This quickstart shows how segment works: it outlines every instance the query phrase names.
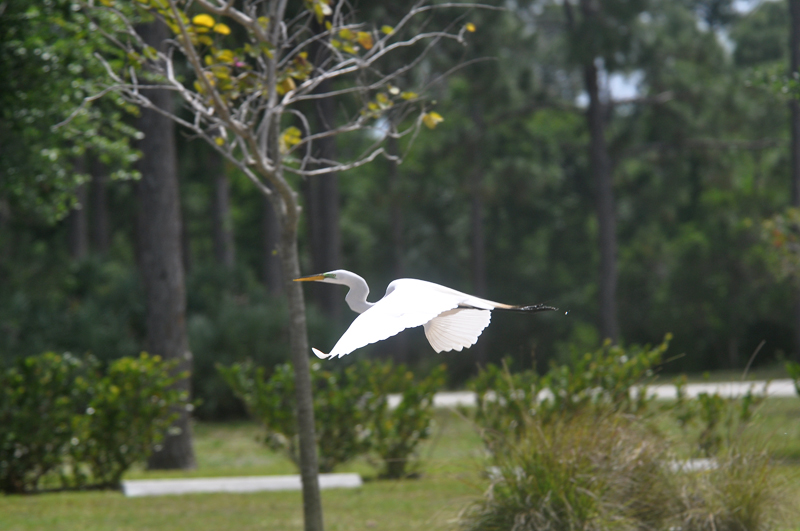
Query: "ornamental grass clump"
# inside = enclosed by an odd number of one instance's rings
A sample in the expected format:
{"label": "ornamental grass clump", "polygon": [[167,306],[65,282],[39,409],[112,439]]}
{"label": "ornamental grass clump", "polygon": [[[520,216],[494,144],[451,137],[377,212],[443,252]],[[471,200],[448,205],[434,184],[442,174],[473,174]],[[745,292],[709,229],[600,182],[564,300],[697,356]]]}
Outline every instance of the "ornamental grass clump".
{"label": "ornamental grass clump", "polygon": [[467,509],[462,516],[462,528],[466,531],[504,531],[577,530],[586,531],[612,529],[661,529],[675,509],[679,496],[673,473],[663,466],[666,454],[664,443],[638,426],[631,418],[616,414],[604,416],[576,415],[560,420],[544,423],[537,419],[531,419],[515,440],[495,441],[491,485],[485,497]]}
{"label": "ornamental grass clump", "polygon": [[701,473],[684,475],[684,482],[681,492],[681,510],[674,525],[683,531],[766,531],[780,528],[781,523],[785,523],[789,516],[784,494],[784,483],[774,471],[770,458],[765,451],[747,450],[732,446],[716,457],[717,468]]}
{"label": "ornamental grass clump", "polygon": [[[472,416],[490,456],[491,483],[484,497],[462,512],[461,527],[463,531],[597,531],[606,530],[765,531],[779,528],[785,517],[784,488],[763,447],[748,440],[754,407],[761,401],[752,390],[739,400],[704,394],[690,400],[678,385],[678,401],[665,407],[652,407],[643,387],[666,350],[666,342],[659,346],[627,349],[605,345],[599,350],[574,359],[572,365],[554,366],[542,377],[531,371],[511,375],[507,368],[488,367],[471,383],[479,398]],[[654,415],[658,412],[677,419],[682,429],[677,439],[659,429]],[[709,463],[702,471],[683,464],[677,457],[689,445]],[[700,424],[698,437],[691,436],[685,428],[690,424]]]}

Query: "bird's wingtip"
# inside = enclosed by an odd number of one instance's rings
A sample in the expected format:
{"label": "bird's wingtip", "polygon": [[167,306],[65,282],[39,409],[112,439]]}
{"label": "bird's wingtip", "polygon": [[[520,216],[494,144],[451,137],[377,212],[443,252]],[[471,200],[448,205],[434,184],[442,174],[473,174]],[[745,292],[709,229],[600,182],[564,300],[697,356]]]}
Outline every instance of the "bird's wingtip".
{"label": "bird's wingtip", "polygon": [[329,355],[331,354],[326,354],[315,348],[312,348],[312,352],[320,359],[326,359],[331,356]]}

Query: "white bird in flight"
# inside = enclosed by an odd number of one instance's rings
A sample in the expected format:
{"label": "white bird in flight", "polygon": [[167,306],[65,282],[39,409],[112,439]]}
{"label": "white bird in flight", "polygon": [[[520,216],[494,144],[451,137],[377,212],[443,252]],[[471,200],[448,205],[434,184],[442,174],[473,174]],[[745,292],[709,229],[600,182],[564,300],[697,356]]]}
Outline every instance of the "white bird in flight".
{"label": "white bird in flight", "polygon": [[389,338],[408,328],[423,326],[427,339],[436,352],[455,350],[460,351],[475,344],[480,335],[490,322],[492,309],[528,312],[550,311],[556,308],[542,304],[527,306],[516,306],[495,302],[470,295],[430,282],[414,279],[397,279],[388,285],[385,296],[375,304],[366,301],[369,289],[365,280],[357,274],[344,270],[335,270],[325,273],[293,279],[297,281],[313,281],[344,285],[350,287],[345,300],[351,309],[359,314],[328,355],[312,347],[315,355],[321,359],[344,356],[363,346]]}

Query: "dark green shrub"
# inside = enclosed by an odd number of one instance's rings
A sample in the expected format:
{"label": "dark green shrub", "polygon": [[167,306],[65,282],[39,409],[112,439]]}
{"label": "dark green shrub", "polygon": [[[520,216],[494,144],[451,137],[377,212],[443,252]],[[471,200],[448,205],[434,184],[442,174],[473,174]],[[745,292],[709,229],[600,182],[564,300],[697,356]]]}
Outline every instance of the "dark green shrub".
{"label": "dark green shrub", "polygon": [[[363,378],[361,364],[356,364],[337,374],[322,369],[320,363],[313,363],[311,368],[314,393],[315,433],[319,446],[319,466],[321,472],[329,472],[336,466],[366,452],[369,448],[369,434],[370,420],[382,399],[375,391],[375,382]],[[290,364],[277,365],[270,377],[266,379],[264,367],[255,367],[250,363],[239,363],[227,368],[219,365],[218,369],[224,379],[244,402],[251,415],[262,423],[266,430],[264,441],[272,450],[284,452],[299,467],[299,450],[297,438],[294,371]]]}
{"label": "dark green shrub", "polygon": [[111,363],[104,376],[100,376],[87,386],[91,397],[82,419],[85,441],[78,445],[78,452],[74,453],[78,462],[85,463],[90,468],[93,484],[106,487],[118,487],[123,474],[130,466],[147,458],[155,445],[160,443],[164,435],[177,416],[176,409],[189,407],[187,393],[173,388],[174,383],[187,375],[175,376],[171,374],[174,363],[166,363],[157,356],[142,354],[137,358],[121,358]]}
{"label": "dark green shrub", "polygon": [[47,354],[19,359],[14,366],[0,373],[0,490],[10,493],[31,492],[44,488],[105,488],[117,486],[123,473],[135,462],[144,459],[172,422],[175,408],[187,406],[187,396],[171,387],[183,375],[169,376],[175,364],[142,353],[139,358],[122,358],[113,362],[104,373],[98,361],[91,357],[79,360],[72,355]]}
{"label": "dark green shrub", "polygon": [[[428,437],[432,414],[432,396],[444,382],[444,367],[439,367],[427,378],[415,384],[412,374],[402,366],[395,367],[388,363],[361,361],[339,371],[324,371],[320,363],[312,364],[312,384],[314,391],[315,433],[317,438],[320,471],[328,472],[338,465],[359,456],[374,452],[379,459],[382,475],[394,478],[405,477],[408,463],[420,442]],[[245,404],[250,414],[264,425],[266,431],[264,441],[272,450],[285,452],[295,464],[299,463],[296,423],[294,372],[289,364],[277,365],[268,379],[263,367],[254,367],[252,363],[239,363],[228,367],[218,366],[221,375]],[[387,389],[402,390],[402,398],[398,407],[393,410],[388,409]]]}
{"label": "dark green shrub", "polygon": [[438,365],[426,379],[414,383],[413,374],[401,366],[397,368],[397,373],[404,374],[402,381],[404,383],[399,404],[393,409],[389,409],[387,401],[383,400],[372,423],[374,434],[372,448],[382,462],[380,476],[391,479],[399,479],[409,475],[409,465],[412,464],[415,452],[420,442],[430,437],[430,432],[433,416],[433,404],[434,394],[443,386],[446,376],[445,365]]}
{"label": "dark green shrub", "polygon": [[88,396],[84,389],[75,385],[76,381],[85,376],[85,366],[80,360],[68,354],[47,353],[42,355],[21,359],[11,368],[0,373],[0,490],[10,493],[17,493],[35,490],[42,477],[58,468],[68,457],[75,438],[76,419],[81,413],[81,405],[86,404]]}
{"label": "dark green shrub", "polygon": [[[543,377],[531,370],[512,374],[505,365],[501,368],[491,364],[467,384],[476,394],[477,408],[463,411],[471,416],[483,432],[521,435],[531,417],[546,422],[590,411],[606,413],[613,412],[632,414],[643,412],[652,398],[647,396],[646,388],[647,380],[652,378],[654,369],[660,364],[671,337],[667,334],[663,343],[655,347],[635,345],[627,348],[612,345],[607,342],[597,351],[574,357],[571,364],[560,366],[553,364]],[[484,437],[488,444],[493,437]]]}
{"label": "dark green shrub", "polygon": [[686,377],[682,376],[674,380],[676,391],[676,400],[662,407],[672,414],[681,430],[684,440],[691,441],[692,452],[705,457],[712,457],[729,447],[737,444],[747,427],[753,420],[754,411],[765,399],[765,394],[755,394],[752,385],[742,397],[723,397],[716,393],[701,392],[694,398],[688,398],[685,391]]}
{"label": "dark green shrub", "polygon": [[791,362],[787,362],[785,366],[788,374],[793,381],[797,394],[800,395],[800,363],[789,361]]}

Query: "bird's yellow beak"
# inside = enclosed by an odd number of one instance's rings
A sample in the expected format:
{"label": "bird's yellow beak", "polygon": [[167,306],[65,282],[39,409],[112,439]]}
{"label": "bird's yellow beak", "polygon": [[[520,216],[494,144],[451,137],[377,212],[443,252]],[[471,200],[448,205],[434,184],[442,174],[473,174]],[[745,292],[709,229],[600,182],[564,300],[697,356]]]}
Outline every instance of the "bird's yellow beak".
{"label": "bird's yellow beak", "polygon": [[293,279],[293,281],[320,281],[324,279],[324,275],[320,274],[316,275],[314,275]]}

